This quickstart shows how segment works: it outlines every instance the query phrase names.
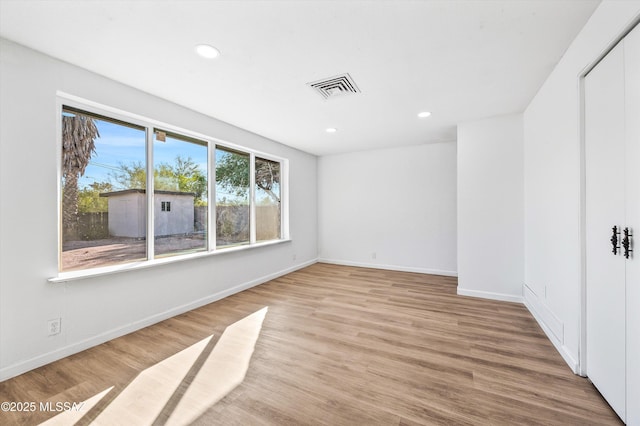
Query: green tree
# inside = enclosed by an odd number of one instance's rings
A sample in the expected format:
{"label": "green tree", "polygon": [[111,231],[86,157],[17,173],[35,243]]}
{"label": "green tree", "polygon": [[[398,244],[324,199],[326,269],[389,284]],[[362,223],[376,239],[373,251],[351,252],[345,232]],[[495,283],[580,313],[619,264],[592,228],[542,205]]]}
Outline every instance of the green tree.
{"label": "green tree", "polygon": [[83,213],[108,212],[108,199],[105,197],[100,197],[101,193],[109,192],[113,190],[113,185],[109,182],[95,182],[86,187],[81,189],[78,194],[78,212]]}
{"label": "green tree", "polygon": [[[246,197],[249,188],[250,160],[249,155],[230,153],[219,157],[216,166],[216,183],[221,186],[224,190],[239,197]],[[280,202],[280,196],[274,191],[279,187],[280,181],[280,164],[273,161],[261,159],[256,159],[255,170],[255,182],[256,186],[264,191],[275,202]]]}
{"label": "green tree", "polygon": [[[216,184],[226,191],[231,195],[243,198],[247,198],[249,187],[250,161],[250,156],[233,152],[225,152],[224,155],[217,157],[216,164]],[[225,199],[228,203],[230,201]]]}
{"label": "green tree", "polygon": [[195,163],[191,157],[184,158],[178,155],[175,159],[173,164],[161,163],[154,171],[156,189],[161,189],[162,184],[167,186],[167,190],[176,190],[182,192],[191,192],[195,194],[195,200],[196,204],[204,205],[204,201],[207,195],[207,179],[197,163]]}
{"label": "green tree", "polygon": [[133,189],[146,189],[146,169],[144,164],[140,161],[133,161],[128,164],[122,163],[119,164],[119,171],[110,173],[109,177],[114,187],[120,190]]}
{"label": "green tree", "polygon": [[[206,205],[207,187],[207,178],[198,165],[191,157],[185,157],[177,156],[173,164],[163,163],[158,164],[154,170],[154,186],[155,190],[159,190],[185,192],[190,192],[195,194],[195,205]],[[121,163],[117,172],[111,173],[110,178],[114,183],[114,186],[121,189],[142,189],[146,187],[146,169],[142,162],[137,161],[126,164]]]}

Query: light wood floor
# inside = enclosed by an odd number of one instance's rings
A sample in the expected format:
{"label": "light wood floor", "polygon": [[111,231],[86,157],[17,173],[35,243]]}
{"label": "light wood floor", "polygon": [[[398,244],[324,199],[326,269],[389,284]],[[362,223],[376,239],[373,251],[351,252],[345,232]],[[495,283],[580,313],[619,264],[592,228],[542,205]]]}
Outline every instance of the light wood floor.
{"label": "light wood floor", "polygon": [[[456,296],[456,278],[318,264],[0,383],[0,401],[88,402],[78,424],[110,424],[100,418],[115,405],[121,406],[120,425],[180,423],[173,416],[179,406],[197,414],[193,424],[246,425],[250,424],[403,425],[434,424],[478,425],[488,424],[593,425],[621,424],[588,380],[574,376],[523,305]],[[58,413],[37,411],[29,414],[0,413],[0,424],[37,424],[52,417],[52,422],[72,424],[78,419],[54,417]],[[144,396],[133,395],[140,386],[155,396],[151,399],[161,407],[144,414],[140,409]],[[198,389],[191,402],[205,404],[204,411],[190,404],[187,397],[192,389]],[[250,358],[245,378],[235,381],[235,369],[243,370]],[[224,391],[217,397],[209,395],[216,388]]]}

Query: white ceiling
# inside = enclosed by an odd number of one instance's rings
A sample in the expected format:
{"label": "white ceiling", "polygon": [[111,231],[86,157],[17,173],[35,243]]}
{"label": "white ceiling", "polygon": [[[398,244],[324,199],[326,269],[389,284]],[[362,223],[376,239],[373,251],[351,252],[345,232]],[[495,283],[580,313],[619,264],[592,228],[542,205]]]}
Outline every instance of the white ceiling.
{"label": "white ceiling", "polygon": [[[296,1],[172,1],[0,0],[0,36],[293,147],[318,155],[456,140],[456,123],[523,110],[597,6],[600,0]],[[341,73],[350,73],[363,93],[325,100],[305,84]],[[216,46],[223,54],[213,61],[195,56],[194,46],[203,42]],[[419,120],[415,114],[425,110],[433,112],[430,118]],[[327,127],[339,129],[334,134],[325,133]]]}

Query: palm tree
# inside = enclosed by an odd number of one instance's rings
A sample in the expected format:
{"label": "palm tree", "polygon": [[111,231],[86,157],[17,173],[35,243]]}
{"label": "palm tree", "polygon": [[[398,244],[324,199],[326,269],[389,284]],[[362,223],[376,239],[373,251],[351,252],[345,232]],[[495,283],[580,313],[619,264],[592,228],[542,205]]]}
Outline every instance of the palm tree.
{"label": "palm tree", "polygon": [[62,120],[62,171],[64,183],[63,188],[63,209],[62,213],[63,225],[63,233],[65,237],[76,237],[78,214],[78,180],[83,174],[95,150],[95,139],[100,136],[96,125],[92,118],[81,114],[74,113],[74,115],[63,115]]}

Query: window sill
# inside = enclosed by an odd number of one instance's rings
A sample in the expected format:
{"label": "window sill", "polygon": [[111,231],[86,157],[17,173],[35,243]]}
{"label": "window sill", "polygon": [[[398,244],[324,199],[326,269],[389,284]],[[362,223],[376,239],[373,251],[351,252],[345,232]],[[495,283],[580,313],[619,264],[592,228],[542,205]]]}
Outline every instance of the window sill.
{"label": "window sill", "polygon": [[117,265],[113,265],[89,269],[65,272],[61,272],[55,277],[49,278],[47,282],[56,283],[67,282],[71,281],[129,271],[137,270],[194,259],[211,256],[215,256],[249,250],[286,243],[292,241],[290,239],[275,240],[262,242],[249,245],[243,245],[224,248],[220,248],[215,250],[161,258]]}

